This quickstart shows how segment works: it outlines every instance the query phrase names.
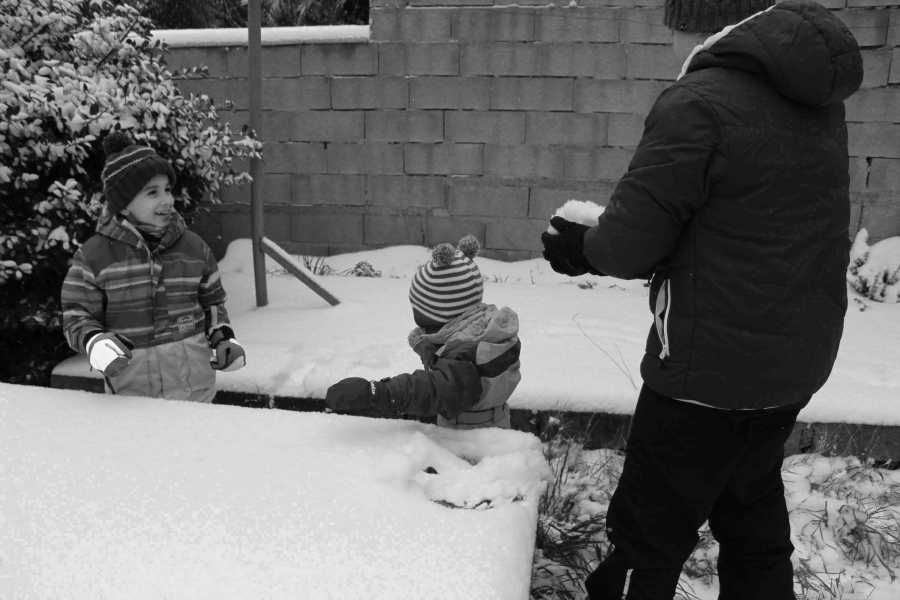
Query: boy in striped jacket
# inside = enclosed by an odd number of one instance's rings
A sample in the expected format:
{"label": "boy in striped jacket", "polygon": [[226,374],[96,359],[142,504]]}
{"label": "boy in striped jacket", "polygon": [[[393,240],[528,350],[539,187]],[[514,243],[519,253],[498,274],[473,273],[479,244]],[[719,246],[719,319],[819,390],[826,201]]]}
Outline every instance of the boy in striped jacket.
{"label": "boy in striped jacket", "polygon": [[507,401],[521,379],[519,358],[521,345],[518,336],[518,317],[513,310],[483,303],[483,278],[473,259],[481,247],[474,236],[465,236],[456,248],[449,244],[441,244],[433,250],[431,260],[419,269],[413,279],[409,295],[416,327],[408,337],[409,344],[422,360],[424,369],[378,381],[370,381],[356,377],[342,380],[328,389],[325,402],[335,411],[358,410],[374,406],[418,417],[437,417],[438,426],[462,429],[489,427],[510,428],[510,414]]}
{"label": "boy in striped jacket", "polygon": [[106,393],[211,403],[216,394],[215,371],[242,368],[246,354],[234,336],[224,304],[226,297],[212,252],[199,236],[187,230],[183,218],[173,209],[172,187],[175,181],[174,169],[150,147],[135,145],[127,134],[117,131],[107,136],[103,144],[107,159],[102,174],[106,204],[95,234],[77,250],[61,291],[65,337],[72,349],[88,355],[91,366],[104,374]]}

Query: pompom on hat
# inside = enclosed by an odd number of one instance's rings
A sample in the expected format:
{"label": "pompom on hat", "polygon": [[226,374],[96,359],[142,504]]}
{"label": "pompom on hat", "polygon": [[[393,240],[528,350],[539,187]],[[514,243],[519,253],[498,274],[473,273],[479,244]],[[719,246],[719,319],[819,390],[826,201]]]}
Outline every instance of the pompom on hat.
{"label": "pompom on hat", "polygon": [[483,297],[483,279],[479,269],[473,260],[480,250],[480,244],[474,236],[468,235],[461,240],[455,249],[451,244],[440,244],[432,250],[432,259],[420,268],[412,279],[409,295],[416,323],[422,327],[446,324],[473,306],[480,303]]}
{"label": "pompom on hat", "polygon": [[109,134],[103,141],[103,148],[107,158],[101,176],[103,184],[103,192],[111,213],[117,214],[127,207],[148,182],[157,175],[166,175],[173,186],[175,182],[175,172],[170,163],[157,155],[154,149],[148,146],[136,145],[129,135],[121,131],[116,131]]}

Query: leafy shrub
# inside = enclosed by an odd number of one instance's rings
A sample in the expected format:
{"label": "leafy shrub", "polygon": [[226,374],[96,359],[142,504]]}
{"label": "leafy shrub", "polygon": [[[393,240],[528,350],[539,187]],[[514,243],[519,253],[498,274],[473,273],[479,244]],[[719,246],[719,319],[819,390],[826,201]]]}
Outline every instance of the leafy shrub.
{"label": "leafy shrub", "polygon": [[223,184],[239,184],[250,178],[231,169],[233,160],[259,155],[261,143],[243,134],[235,135],[219,118],[208,97],[182,97],[164,60],[165,45],[149,41],[151,23],[131,7],[98,0],[0,0],[0,251],[0,362],[0,381],[47,384],[53,364],[67,352],[60,332],[59,291],[73,253],[91,235],[102,199],[103,138],[113,129],[128,129],[135,141],[151,146],[176,169],[176,208],[188,217]]}
{"label": "leafy shrub", "polygon": [[[242,28],[247,26],[247,0],[159,0],[131,0],[130,3],[140,10],[141,14],[151,19],[159,29],[220,28]],[[262,0],[261,12],[263,26],[306,26],[352,24],[368,24],[369,0]]]}

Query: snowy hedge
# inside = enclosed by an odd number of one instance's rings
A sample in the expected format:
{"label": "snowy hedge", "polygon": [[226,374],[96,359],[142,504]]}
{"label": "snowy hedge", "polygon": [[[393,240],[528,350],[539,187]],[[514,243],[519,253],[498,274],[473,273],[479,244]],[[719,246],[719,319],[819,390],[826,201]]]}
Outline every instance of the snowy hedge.
{"label": "snowy hedge", "polygon": [[868,245],[868,231],[864,228],[859,230],[851,249],[847,278],[852,287],[862,294],[875,301],[893,303],[900,301],[900,236],[884,239],[871,246]]}
{"label": "snowy hedge", "polygon": [[[130,6],[95,0],[0,0],[0,203],[0,329],[5,337],[15,330],[58,329],[58,290],[73,252],[92,234],[101,199],[102,139],[113,129],[127,129],[137,142],[150,145],[173,164],[178,179],[175,192],[178,209],[189,214],[222,183],[239,183],[249,178],[232,170],[233,159],[257,155],[261,144],[244,134],[234,134],[220,119],[207,96],[185,98],[177,91],[164,59],[165,45],[150,40],[151,23]],[[195,70],[183,76],[204,76],[204,72]]]}

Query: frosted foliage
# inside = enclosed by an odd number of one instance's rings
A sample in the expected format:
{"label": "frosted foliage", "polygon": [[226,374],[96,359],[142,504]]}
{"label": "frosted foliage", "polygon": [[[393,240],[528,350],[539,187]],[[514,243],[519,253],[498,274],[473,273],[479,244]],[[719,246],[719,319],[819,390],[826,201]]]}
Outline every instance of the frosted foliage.
{"label": "frosted foliage", "polygon": [[863,228],[858,232],[850,251],[850,262],[847,273],[847,280],[854,289],[871,299],[879,302],[896,303],[900,297],[900,236],[885,239],[871,246],[868,245],[868,231]]}

